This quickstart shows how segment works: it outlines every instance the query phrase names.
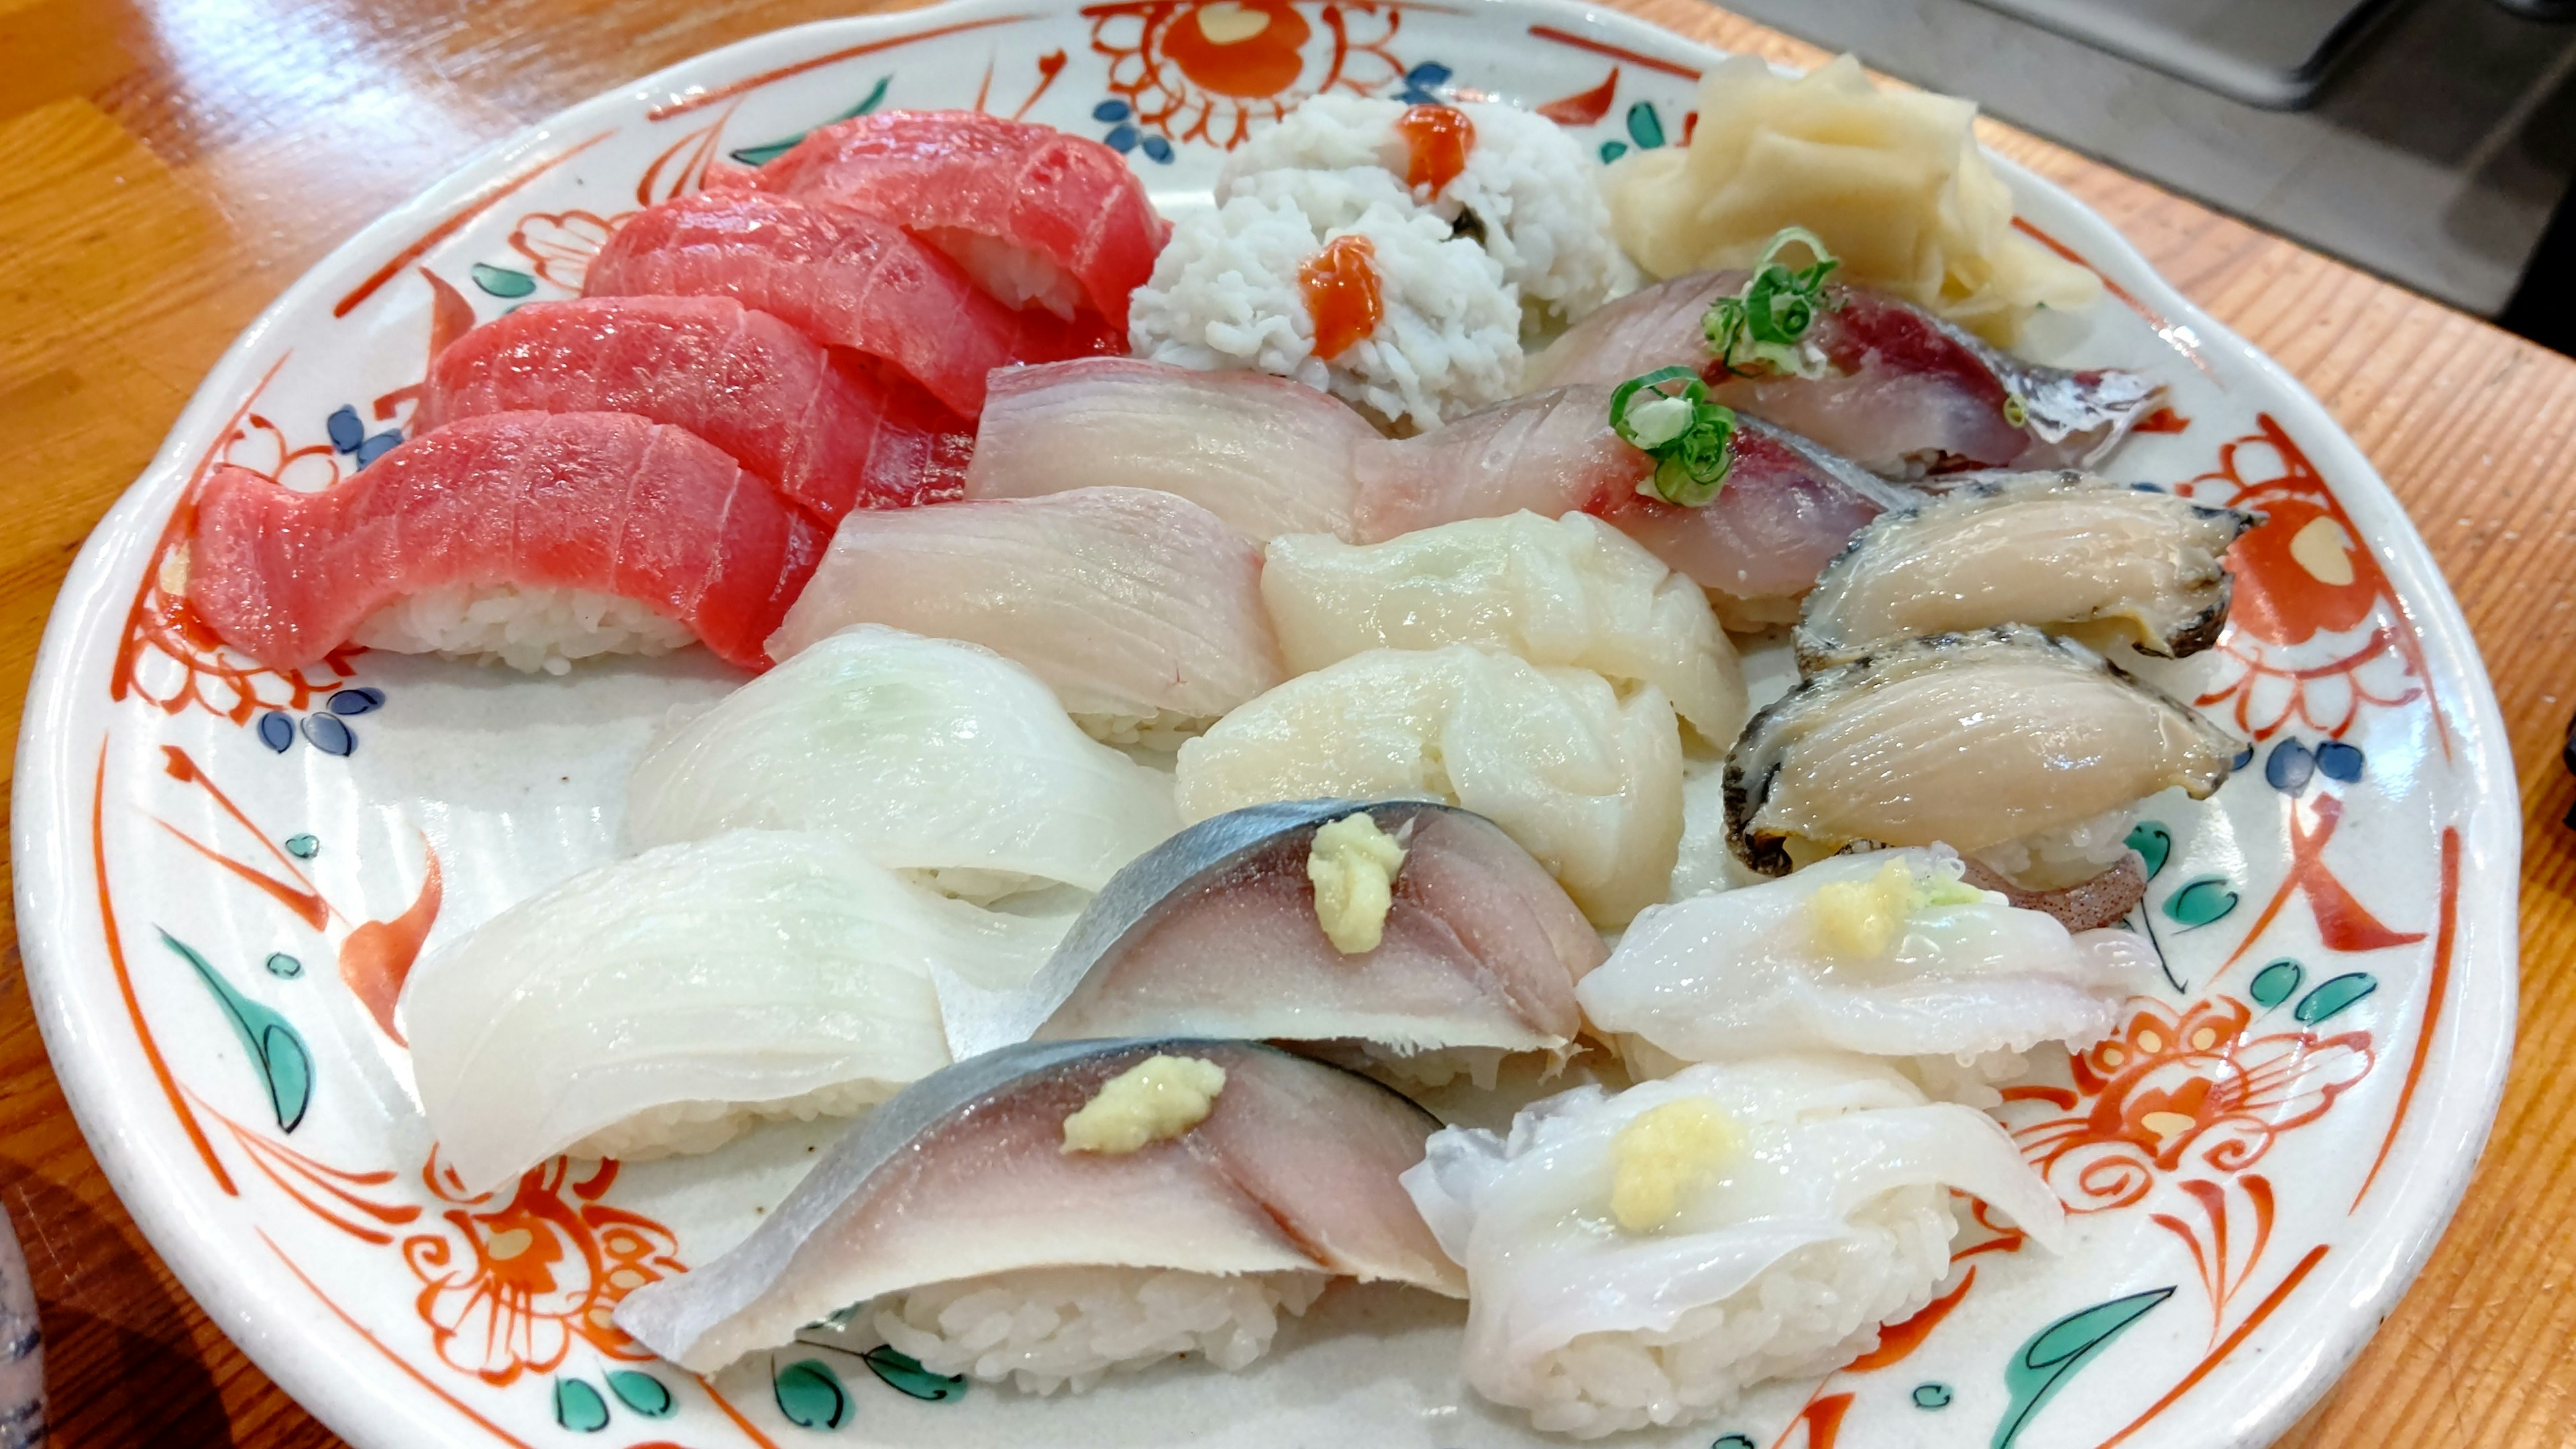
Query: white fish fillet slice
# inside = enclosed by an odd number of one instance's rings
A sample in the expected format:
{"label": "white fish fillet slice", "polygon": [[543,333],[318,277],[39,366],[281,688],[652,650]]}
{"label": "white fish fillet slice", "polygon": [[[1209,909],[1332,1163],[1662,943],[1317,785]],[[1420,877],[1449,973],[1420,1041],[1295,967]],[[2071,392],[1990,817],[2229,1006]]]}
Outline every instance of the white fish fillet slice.
{"label": "white fish fillet slice", "polygon": [[1261,544],[1285,532],[1349,533],[1353,503],[1352,450],[1380,435],[1359,413],[1324,392],[1279,378],[1246,371],[1205,372],[1139,360],[1100,358],[995,371],[965,485],[968,499],[1040,496],[1096,486],[1143,487],[1185,496]]}
{"label": "white fish fillet slice", "polygon": [[1493,645],[1537,664],[1586,668],[1612,679],[1656,684],[1703,738],[1722,746],[1734,740],[1750,709],[1740,663],[1700,588],[1610,525],[1580,512],[1552,518],[1524,510],[1499,518],[1462,520],[1366,546],[1349,545],[1327,535],[1290,535],[1273,541],[1262,570],[1261,587],[1291,672],[1305,673],[1374,647],[1429,649],[1457,641]]}
{"label": "white fish fillet slice", "polygon": [[1082,734],[1038,677],[988,649],[860,624],[811,646],[660,739],[638,766],[630,786],[628,831],[639,845],[691,839],[735,828],[813,830],[839,836],[881,867],[1096,890],[1126,862],[1180,828],[1164,777]]}
{"label": "white fish fillet slice", "polygon": [[1252,542],[1208,511],[1176,495],[1139,488],[1088,488],[1042,497],[853,512],[836,531],[830,551],[768,645],[772,659],[785,660],[849,625],[873,623],[984,646],[1027,667],[1054,690],[1066,710],[1095,734],[1119,739],[1142,721],[1206,722],[1281,681],[1285,672],[1258,589],[1260,555]]}
{"label": "white fish fillet slice", "polygon": [[[906,883],[828,836],[747,830],[655,850],[590,871],[508,910],[417,965],[399,1002],[423,1109],[448,1161],[468,1189],[480,1191],[631,1119],[672,1118],[690,1123],[690,1146],[703,1150],[728,1135],[725,1108],[738,1118],[853,1110],[947,1064],[948,1056],[929,973],[933,961],[1001,981],[1034,973],[1066,923],[983,911]],[[650,1122],[627,1136],[650,1140]]]}
{"label": "white fish fillet slice", "polygon": [[1434,650],[1372,650],[1296,678],[1243,706],[1178,752],[1177,786],[1182,814],[1193,821],[1251,804],[1332,797],[1440,799],[1488,817],[1545,866],[1597,926],[1616,926],[1666,894],[1681,833],[1681,753],[1677,721],[1661,689],[1648,684],[1622,698],[1597,673],[1544,667],[1465,643]]}

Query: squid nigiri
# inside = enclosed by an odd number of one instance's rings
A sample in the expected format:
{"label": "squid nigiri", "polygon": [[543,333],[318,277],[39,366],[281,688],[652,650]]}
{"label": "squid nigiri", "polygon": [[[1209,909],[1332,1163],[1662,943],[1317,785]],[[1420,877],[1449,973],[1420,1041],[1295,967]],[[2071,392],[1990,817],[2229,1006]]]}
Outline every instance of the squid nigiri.
{"label": "squid nigiri", "polygon": [[[1582,1026],[1573,987],[1604,955],[1601,940],[1562,889],[1494,824],[1467,812],[1422,801],[1320,800],[1249,807],[1200,822],[1129,864],[1086,908],[1027,991],[1009,995],[957,990],[939,978],[952,1049],[961,1058],[1014,1041],[1181,1033],[1306,1042],[1363,1042],[1363,1054],[1414,1079],[1440,1079],[1462,1065],[1484,1078],[1507,1052],[1568,1052]],[[1337,865],[1330,828],[1356,820],[1393,849],[1375,862],[1358,900],[1328,873]],[[960,1010],[962,994],[985,1010]]]}
{"label": "squid nigiri", "polygon": [[1241,707],[1178,752],[1177,786],[1182,814],[1193,821],[1259,802],[1324,798],[1428,797],[1454,803],[1493,821],[1541,863],[1596,924],[1615,927],[1667,893],[1681,834],[1681,753],[1677,721],[1662,691],[1649,683],[1623,697],[1598,675],[1582,669],[1542,667],[1463,643],[1426,651],[1375,649],[1296,678]]}
{"label": "squid nigiri", "polygon": [[934,961],[993,980],[1023,978],[1043,960],[1062,923],[979,910],[903,882],[828,836],[746,830],[656,850],[588,872],[512,908],[420,962],[408,977],[398,1006],[424,1111],[449,1164],[469,1190],[491,1189],[551,1155],[634,1157],[709,1150],[761,1119],[851,1114],[948,1062],[928,967]]}
{"label": "squid nigiri", "polygon": [[562,672],[573,659],[609,652],[661,653],[698,639],[727,662],[755,670],[769,663],[762,648],[821,555],[824,529],[720,450],[686,431],[627,414],[506,412],[458,420],[400,445],[351,478],[322,492],[297,492],[236,467],[217,468],[196,500],[186,593],[201,618],[227,643],[274,669],[300,668],[348,642],[395,650],[496,657],[518,669]]}
{"label": "squid nigiri", "polygon": [[1042,682],[1023,668],[975,645],[927,639],[872,624],[826,638],[657,740],[631,777],[626,829],[639,845],[688,840],[742,827],[823,832],[847,841],[878,866],[910,872],[952,894],[987,899],[1054,884],[1096,891],[1123,865],[1179,828],[1164,777],[1080,733]]}
{"label": "squid nigiri", "polygon": [[843,1310],[865,1310],[883,1338],[933,1371],[1006,1381],[1043,1394],[1193,1351],[1230,1370],[1266,1352],[1280,1312],[1302,1313],[1331,1276],[1398,1282],[1460,1297],[1464,1285],[1398,1186],[1398,1174],[1418,1163],[1437,1120],[1386,1087],[1328,1065],[1243,1041],[1151,1040],[1024,1044],[983,1055],[915,1083],[838,1144],[742,1244],[704,1266],[631,1292],[614,1311],[618,1326],[683,1368],[708,1373]]}
{"label": "squid nigiri", "polygon": [[1712,304],[1743,289],[1748,273],[1730,271],[1681,276],[1637,291],[1585,317],[1530,364],[1532,387],[1614,383],[1671,364],[1699,368],[1708,381],[1711,400],[1811,438],[1826,449],[1893,478],[1966,468],[2038,469],[2089,465],[2107,454],[2164,396],[2163,386],[2137,374],[2110,369],[2071,371],[2021,361],[1919,308],[1864,288],[1827,283],[1805,342],[1824,362],[1820,375],[1734,373],[1711,354],[1702,320]]}
{"label": "squid nigiri", "polygon": [[1815,1055],[1694,1067],[1613,1096],[1599,1086],[1581,1087],[1521,1111],[1508,1135],[1448,1127],[1432,1138],[1425,1162],[1402,1179],[1444,1248],[1465,1267],[1471,1295],[1464,1353],[1467,1382],[1487,1399],[1524,1410],[1538,1429],[1581,1437],[1699,1421],[1725,1411],[1750,1383],[1827,1373],[1877,1346],[1880,1327],[1920,1310],[1949,1271],[1956,1228],[1949,1190],[1976,1195],[2052,1251],[2064,1242],[2063,1210],[1997,1123],[1967,1106],[1929,1103],[1895,1071],[1860,1058]]}
{"label": "squid nigiri", "polygon": [[1172,494],[1136,488],[1091,488],[1044,496],[851,515],[768,649],[781,660],[853,623],[876,623],[988,647],[1037,673],[1085,730],[1114,743],[1175,741],[1281,681],[1284,667],[1259,591],[1260,556],[1252,543],[1204,509]]}
{"label": "squid nigiri", "polygon": [[1015,369],[994,375],[966,481],[968,498],[1031,497],[1096,486],[1147,487],[1188,498],[1261,544],[1284,532],[1347,533],[1351,525],[1353,450],[1380,436],[1357,412],[1331,396],[1299,383],[1248,371],[1203,372],[1159,363],[1102,358]]}

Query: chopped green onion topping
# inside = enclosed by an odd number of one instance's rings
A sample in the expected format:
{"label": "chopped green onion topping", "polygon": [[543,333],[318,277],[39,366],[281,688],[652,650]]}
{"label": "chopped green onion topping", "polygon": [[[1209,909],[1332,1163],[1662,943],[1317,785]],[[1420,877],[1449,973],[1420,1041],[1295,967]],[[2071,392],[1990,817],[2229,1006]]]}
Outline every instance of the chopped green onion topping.
{"label": "chopped green onion topping", "polygon": [[2005,419],[2012,427],[2019,428],[2026,426],[2028,418],[2027,402],[2017,393],[2008,393],[2002,411]]}
{"label": "chopped green onion topping", "polygon": [[1630,379],[1614,390],[1610,402],[1610,424],[1619,437],[1658,460],[1655,470],[1637,486],[1638,494],[1681,506],[1702,506],[1718,496],[1732,467],[1737,420],[1732,409],[1707,401],[1706,386],[1689,366],[1670,366]]}
{"label": "chopped green onion topping", "polygon": [[[1827,369],[1823,358],[1801,344],[1820,314],[1833,305],[1822,295],[1825,280],[1840,264],[1813,232],[1796,226],[1780,230],[1766,245],[1743,288],[1735,295],[1717,299],[1703,316],[1703,327],[1710,349],[1730,371],[1749,375],[1765,373],[1818,377]],[[1809,267],[1794,270],[1777,258],[1792,245],[1804,247],[1812,259]]]}

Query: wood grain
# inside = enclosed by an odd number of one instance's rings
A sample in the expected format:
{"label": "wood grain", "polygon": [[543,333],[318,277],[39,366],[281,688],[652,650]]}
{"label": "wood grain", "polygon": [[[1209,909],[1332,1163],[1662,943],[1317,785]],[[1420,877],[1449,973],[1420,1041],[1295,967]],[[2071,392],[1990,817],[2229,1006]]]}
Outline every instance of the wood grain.
{"label": "wood grain", "polygon": [[[820,0],[255,0],[215,7],[134,0],[0,0],[0,422],[12,464],[0,484],[0,722],[14,733],[41,625],[80,540],[150,456],[208,365],[261,306],[347,234],[485,144],[559,107],[701,50],[767,29],[871,6]],[[2303,378],[2373,458],[2432,545],[2475,629],[2511,728],[2526,818],[2522,1045],[2492,1146],[2455,1224],[2421,1279],[2332,1397],[2282,1443],[2295,1449],[2381,1443],[2483,1449],[2567,1444],[2576,1403],[2576,1157],[2567,1150],[2576,1109],[2576,974],[2557,968],[2576,951],[2576,837],[2559,823],[2576,791],[2557,763],[2576,676],[2576,363],[2033,138],[1992,126],[1988,138],[2111,217],[2180,288]],[[34,1026],[12,933],[0,995],[0,1196],[19,1225],[43,1308],[56,1437],[65,1445],[322,1445],[332,1438],[253,1368],[173,1281],[120,1207],[66,1109]],[[1804,65],[1820,53],[1690,0],[1611,0],[1683,34]]]}

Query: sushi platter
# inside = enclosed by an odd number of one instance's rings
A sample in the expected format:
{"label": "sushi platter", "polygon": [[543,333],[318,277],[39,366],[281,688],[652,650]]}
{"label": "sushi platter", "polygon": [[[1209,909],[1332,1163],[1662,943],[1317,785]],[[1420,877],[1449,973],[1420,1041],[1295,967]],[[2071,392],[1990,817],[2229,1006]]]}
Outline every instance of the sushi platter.
{"label": "sushi platter", "polygon": [[160,1257],[257,1364],[352,1445],[1053,1446],[1758,1449],[2260,1449],[2324,1393],[2407,1286],[2457,1205],[2495,1112],[2514,1035],[2519,810],[2494,697],[2448,586],[2370,464],[2299,384],[2159,279],[2103,217],[1975,143],[1968,102],[1876,85],[1848,57],[1801,77],[1556,0],[1114,0],[1078,9],[956,3],[782,30],[694,59],[555,116],[361,231],[245,331],[80,556],[47,628],[20,743],[13,835],[21,941],[46,1044],[84,1133]]}

